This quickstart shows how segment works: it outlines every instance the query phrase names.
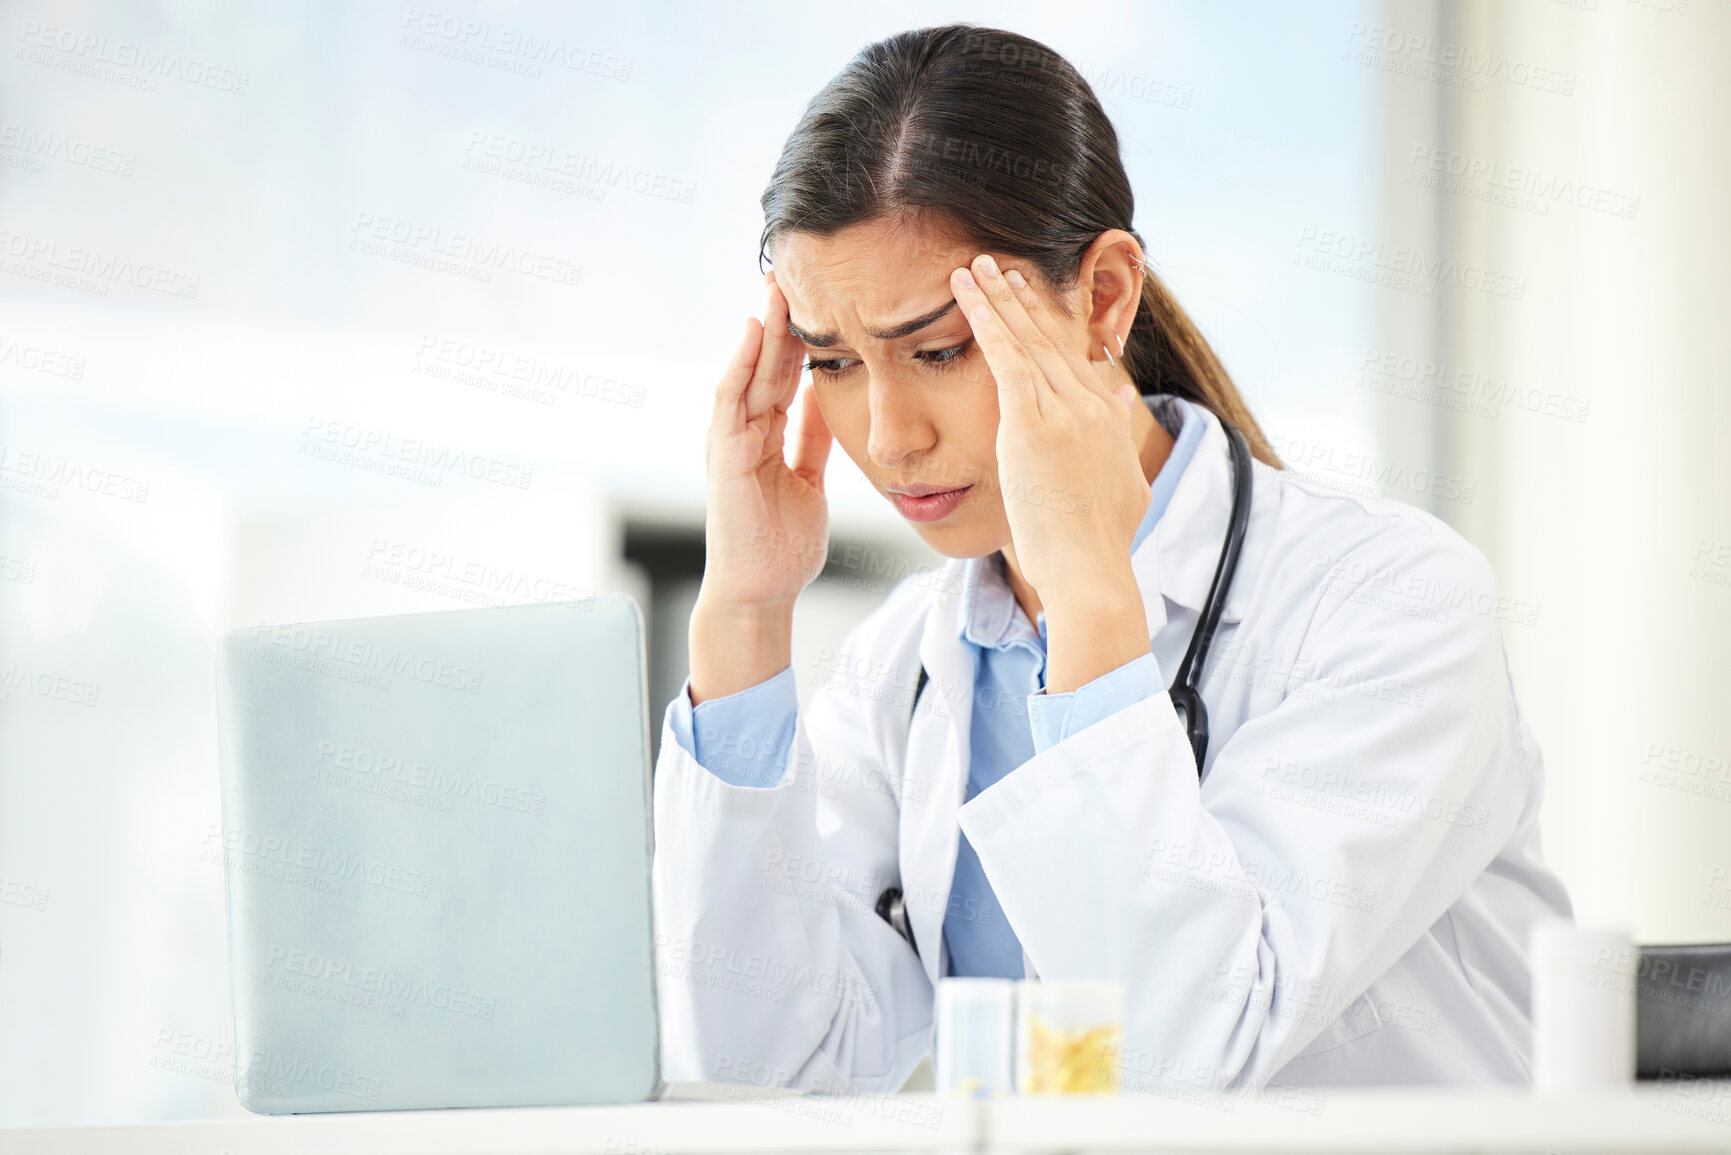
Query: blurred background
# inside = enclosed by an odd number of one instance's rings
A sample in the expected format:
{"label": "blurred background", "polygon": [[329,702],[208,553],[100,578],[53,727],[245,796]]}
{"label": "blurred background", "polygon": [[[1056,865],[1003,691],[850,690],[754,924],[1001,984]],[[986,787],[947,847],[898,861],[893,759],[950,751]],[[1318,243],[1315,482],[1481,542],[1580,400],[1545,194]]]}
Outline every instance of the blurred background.
{"label": "blurred background", "polygon": [[[1625,926],[1644,942],[1731,940],[1731,159],[1731,6],[1719,0],[954,3],[260,4],[6,3],[0,57],[0,1125],[66,1124],[233,1115],[211,663],[217,635],[234,626],[630,592],[647,611],[655,721],[684,678],[685,625],[702,567],[703,441],[715,378],[761,298],[758,196],[805,102],[863,44],[904,28],[964,19],[1016,29],[1061,51],[1088,76],[1118,128],[1153,261],[1218,349],[1288,465],[1328,484],[1428,508],[1490,555],[1507,600],[1498,611],[1521,704],[1548,762],[1543,838],[1585,924]],[[938,562],[838,451],[831,457],[831,564],[801,600],[795,661],[804,672],[905,574]]]}

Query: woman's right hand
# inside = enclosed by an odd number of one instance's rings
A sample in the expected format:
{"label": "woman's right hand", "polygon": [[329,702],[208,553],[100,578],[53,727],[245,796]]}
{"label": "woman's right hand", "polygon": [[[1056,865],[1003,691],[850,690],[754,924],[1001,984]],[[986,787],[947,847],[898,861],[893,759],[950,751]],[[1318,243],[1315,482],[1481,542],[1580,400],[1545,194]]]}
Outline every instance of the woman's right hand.
{"label": "woman's right hand", "polygon": [[788,309],[771,273],[764,323],[749,319],[741,344],[718,384],[706,448],[707,501],[705,570],[690,626],[691,693],[694,704],[758,684],[790,665],[792,609],[799,592],[822,570],[827,554],[828,519],[823,476],[833,438],[808,387],[801,405],[799,433],[790,463],[785,452],[789,410],[798,390],[803,349],[787,330]]}

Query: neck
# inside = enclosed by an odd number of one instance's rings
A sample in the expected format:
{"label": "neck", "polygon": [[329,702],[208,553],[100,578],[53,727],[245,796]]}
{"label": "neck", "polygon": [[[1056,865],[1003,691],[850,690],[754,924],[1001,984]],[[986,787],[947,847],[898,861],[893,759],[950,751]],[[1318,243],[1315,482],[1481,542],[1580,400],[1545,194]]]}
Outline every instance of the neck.
{"label": "neck", "polygon": [[[1146,480],[1150,486],[1170,455],[1175,441],[1153,416],[1146,403],[1140,401],[1131,408],[1132,436],[1138,447],[1139,460]],[[1037,593],[1022,577],[1013,540],[1002,547],[1008,585],[1031,623],[1043,606]]]}

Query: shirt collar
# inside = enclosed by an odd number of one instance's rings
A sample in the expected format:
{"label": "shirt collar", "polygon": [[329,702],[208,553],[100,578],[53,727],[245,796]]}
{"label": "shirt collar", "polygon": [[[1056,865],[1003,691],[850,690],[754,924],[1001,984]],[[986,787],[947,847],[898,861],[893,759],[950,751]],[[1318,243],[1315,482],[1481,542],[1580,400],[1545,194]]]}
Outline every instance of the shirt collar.
{"label": "shirt collar", "polygon": [[1169,394],[1159,394],[1142,398],[1166,432],[1174,438],[1174,444],[1166,460],[1151,483],[1151,499],[1150,504],[1133,538],[1131,549],[1132,555],[1153,531],[1168,507],[1174,492],[1206,429],[1206,422],[1193,413],[1190,402]]}
{"label": "shirt collar", "polygon": [[1016,636],[1035,636],[1036,632],[1017,618],[1018,604],[1008,583],[1001,551],[984,557],[968,559],[964,562],[961,592],[960,637],[976,646],[1001,648]]}
{"label": "shirt collar", "polygon": [[[962,563],[959,636],[978,647],[1002,647],[1017,636],[1037,637],[1038,630],[1017,620],[1017,602],[1008,583],[1001,551],[984,557],[967,559]],[[1174,447],[1151,483],[1149,506],[1133,537],[1131,551],[1133,558],[1152,535],[1172,501],[1188,465],[1209,428],[1202,408],[1172,394],[1143,395],[1144,403],[1174,441]]]}

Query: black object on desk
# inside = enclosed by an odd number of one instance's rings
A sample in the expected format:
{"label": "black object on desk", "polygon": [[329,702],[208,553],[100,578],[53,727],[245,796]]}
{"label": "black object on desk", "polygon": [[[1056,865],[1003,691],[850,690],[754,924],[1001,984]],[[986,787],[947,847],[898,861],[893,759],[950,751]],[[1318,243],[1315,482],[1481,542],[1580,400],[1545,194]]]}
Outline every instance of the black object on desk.
{"label": "black object on desk", "polygon": [[1636,973],[1637,1078],[1657,1079],[1681,1076],[1700,1078],[1731,1076],[1731,944],[1641,945]]}

